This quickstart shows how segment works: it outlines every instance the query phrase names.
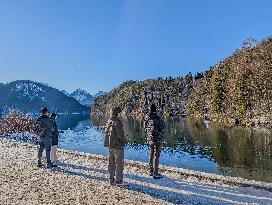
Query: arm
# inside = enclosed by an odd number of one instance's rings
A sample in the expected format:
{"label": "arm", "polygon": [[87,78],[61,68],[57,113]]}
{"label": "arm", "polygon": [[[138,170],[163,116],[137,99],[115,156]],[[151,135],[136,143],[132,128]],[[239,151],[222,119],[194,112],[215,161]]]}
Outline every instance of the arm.
{"label": "arm", "polygon": [[54,123],[51,119],[49,125],[50,126],[50,130],[53,132],[55,132],[55,128]]}
{"label": "arm", "polygon": [[105,133],[104,138],[104,146],[107,147],[109,146],[109,135],[111,124],[111,123],[112,122],[108,121],[105,128],[104,135]]}
{"label": "arm", "polygon": [[56,136],[59,136],[59,133],[58,128],[56,122],[54,122],[54,132]]}
{"label": "arm", "polygon": [[165,125],[163,119],[160,118],[159,129],[159,131],[160,133],[162,139],[164,135]]}
{"label": "arm", "polygon": [[145,128],[145,131],[148,126],[149,117],[146,116],[144,120],[144,130]]}
{"label": "arm", "polygon": [[121,121],[117,121],[115,125],[116,127],[116,138],[120,140],[124,145],[125,142],[125,138],[124,134],[123,125]]}

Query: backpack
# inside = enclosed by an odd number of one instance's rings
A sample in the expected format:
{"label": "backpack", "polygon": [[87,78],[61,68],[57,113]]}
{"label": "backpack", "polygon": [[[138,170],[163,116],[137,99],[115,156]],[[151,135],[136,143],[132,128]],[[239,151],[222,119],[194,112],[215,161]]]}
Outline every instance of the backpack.
{"label": "backpack", "polygon": [[39,135],[37,136],[41,137],[43,136],[45,132],[45,128],[43,126],[42,121],[38,120],[37,120],[34,122],[33,129],[34,134]]}

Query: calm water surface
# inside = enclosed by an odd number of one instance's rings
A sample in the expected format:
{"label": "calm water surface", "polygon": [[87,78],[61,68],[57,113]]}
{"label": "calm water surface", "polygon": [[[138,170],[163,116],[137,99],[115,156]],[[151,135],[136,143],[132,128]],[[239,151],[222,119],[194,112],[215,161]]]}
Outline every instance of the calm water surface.
{"label": "calm water surface", "polygon": [[[228,127],[221,124],[210,123],[188,118],[189,119],[168,119],[166,122],[166,134],[160,162],[164,165],[179,167],[203,172],[242,177],[261,181],[272,182],[272,135],[247,129],[240,127]],[[106,119],[90,119],[85,116],[77,115],[66,115],[58,117],[58,126],[61,131],[60,146],[62,148],[97,154],[107,155],[107,149],[103,147],[103,132]],[[149,149],[146,143],[146,135],[143,129],[143,123],[131,118],[123,119],[125,133],[128,142],[125,148],[125,158],[138,161],[147,162],[148,158]]]}

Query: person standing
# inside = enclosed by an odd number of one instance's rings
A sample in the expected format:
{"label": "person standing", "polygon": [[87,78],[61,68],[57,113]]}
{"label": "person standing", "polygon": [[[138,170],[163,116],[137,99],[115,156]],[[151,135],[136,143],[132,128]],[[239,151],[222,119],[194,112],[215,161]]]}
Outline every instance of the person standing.
{"label": "person standing", "polygon": [[111,116],[106,125],[105,132],[105,137],[104,146],[109,148],[109,163],[108,167],[109,175],[109,181],[111,185],[123,185],[123,181],[124,159],[124,152],[125,138],[124,134],[123,125],[119,117],[119,115],[121,112],[121,108],[117,107],[116,107],[112,109],[112,111]]}
{"label": "person standing", "polygon": [[51,119],[53,123],[53,127],[54,129],[52,133],[52,138],[51,155],[51,161],[53,164],[57,162],[58,158],[57,157],[57,151],[59,136],[59,134],[56,121],[57,117],[56,113],[52,113],[50,117],[50,119]]}
{"label": "person standing", "polygon": [[164,126],[164,122],[162,118],[158,115],[156,105],[152,104],[150,108],[150,113],[146,116],[144,124],[144,127],[147,133],[147,137],[150,147],[150,155],[149,164],[150,172],[150,176],[153,176],[153,179],[158,179],[162,178],[162,176],[158,171],[159,161],[161,149],[161,146],[163,138]]}
{"label": "person standing", "polygon": [[42,116],[38,117],[37,121],[40,125],[41,129],[43,130],[40,136],[39,146],[38,151],[38,167],[42,167],[43,166],[41,160],[44,149],[46,150],[47,168],[56,167],[56,165],[53,165],[50,158],[50,154],[52,141],[52,133],[54,129],[53,127],[53,123],[49,116],[48,108],[42,108],[41,111],[41,115]]}

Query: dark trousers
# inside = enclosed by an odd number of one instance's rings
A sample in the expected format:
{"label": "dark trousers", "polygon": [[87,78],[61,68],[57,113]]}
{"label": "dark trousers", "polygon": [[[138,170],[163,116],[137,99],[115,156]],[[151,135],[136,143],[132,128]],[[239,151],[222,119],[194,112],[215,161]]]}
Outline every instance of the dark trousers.
{"label": "dark trousers", "polygon": [[149,162],[150,172],[156,174],[158,174],[159,161],[161,149],[161,144],[151,144],[150,147],[150,158]]}
{"label": "dark trousers", "polygon": [[47,164],[51,164],[50,156],[51,148],[52,141],[51,138],[44,138],[46,139],[41,138],[39,143],[38,154],[38,163],[40,164],[42,163],[41,160],[44,149],[46,150],[46,154]]}

